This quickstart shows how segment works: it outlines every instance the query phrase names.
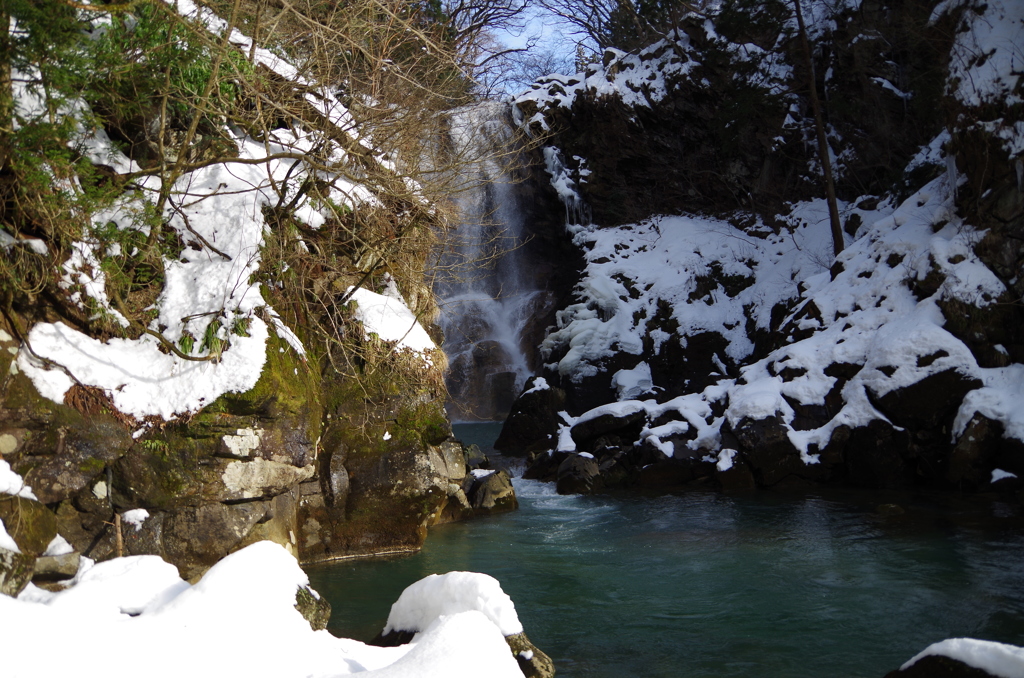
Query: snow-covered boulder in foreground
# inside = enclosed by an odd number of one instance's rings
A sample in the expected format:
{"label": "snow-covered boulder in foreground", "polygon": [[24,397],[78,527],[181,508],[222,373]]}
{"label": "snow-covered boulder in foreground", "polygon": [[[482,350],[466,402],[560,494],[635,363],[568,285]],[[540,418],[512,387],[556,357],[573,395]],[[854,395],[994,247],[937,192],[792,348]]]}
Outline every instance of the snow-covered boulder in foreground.
{"label": "snow-covered boulder in foreground", "polygon": [[932,644],[898,669],[887,674],[886,678],[930,678],[940,675],[949,678],[1020,678],[1024,677],[1024,648],[996,642],[966,638],[954,638]]}
{"label": "snow-covered boulder in foreground", "polygon": [[[285,548],[261,541],[223,559],[192,587],[178,577],[175,568],[154,555],[119,558],[84,569],[68,589],[53,594],[31,586],[16,599],[0,595],[0,667],[5,678],[56,678],[80,673],[87,657],[103,663],[102,674],[109,677],[128,676],[220,678],[224,676],[322,678],[360,673],[370,677],[404,678],[493,676],[499,678],[519,678],[523,675],[502,633],[518,624],[512,605],[496,583],[473,587],[480,575],[459,572],[451,586],[430,590],[424,598],[433,602],[417,619],[420,631],[409,643],[394,647],[377,647],[313,630],[296,608],[297,591],[308,589],[308,578]],[[444,596],[474,597],[478,604],[449,605]],[[113,641],[117,649],[110,662],[100,658]],[[61,651],[41,652],[43,642]]]}
{"label": "snow-covered boulder in foreground", "polygon": [[534,646],[525,634],[512,601],[502,590],[498,581],[489,575],[467,572],[452,572],[444,575],[433,574],[407,587],[392,608],[385,627],[372,643],[384,646],[392,646],[416,640],[429,630],[436,619],[465,614],[481,615],[492,625],[499,629],[527,678],[546,678],[554,675],[554,667],[549,657]]}

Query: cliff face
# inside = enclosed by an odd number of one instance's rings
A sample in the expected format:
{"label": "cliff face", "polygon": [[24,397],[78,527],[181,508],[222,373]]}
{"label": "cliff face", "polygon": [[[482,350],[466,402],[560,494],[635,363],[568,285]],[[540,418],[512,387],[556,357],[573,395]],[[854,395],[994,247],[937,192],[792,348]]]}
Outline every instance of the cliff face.
{"label": "cliff face", "polygon": [[[1018,490],[1024,452],[1017,380],[1024,357],[1019,240],[1021,80],[1013,56],[1023,43],[1020,9],[1011,3],[949,7],[932,3],[859,3],[830,10],[812,3],[807,8],[817,87],[824,104],[846,250],[833,259],[811,117],[806,97],[808,78],[787,14],[765,17],[761,27],[737,24],[726,2],[718,18],[692,17],[666,39],[633,55],[607,51],[602,62],[575,76],[548,76],[515,102],[525,128],[550,135],[545,154],[552,183],[575,212],[568,229],[587,260],[574,303],[559,311],[558,325],[541,346],[548,370],[514,408],[501,442],[514,451],[554,451],[537,457],[534,475],[559,479],[566,491],[632,484],[673,487],[695,483],[732,487],[829,482],[878,487],[926,486]],[[560,424],[554,413],[564,403],[571,417]]]}
{"label": "cliff face", "polygon": [[[497,508],[515,506],[511,489],[494,486],[484,502],[443,411],[443,355],[435,343],[437,310],[425,274],[437,237],[448,225],[440,195],[388,148],[380,121],[362,122],[336,78],[303,50],[288,52],[278,34],[272,52],[232,27],[246,22],[257,32],[267,27],[183,1],[126,15],[70,9],[60,2],[49,19],[35,3],[16,5],[14,30],[3,55],[17,77],[3,101],[14,131],[3,132],[0,306],[0,517],[30,567],[0,567],[15,593],[45,558],[64,558],[47,577],[73,576],[78,556],[101,560],[120,554],[158,554],[192,580],[224,556],[258,540],[275,540],[303,561],[417,549],[429,525]],[[274,27],[298,20],[293,7],[279,18]],[[56,29],[61,40],[42,39]]]}

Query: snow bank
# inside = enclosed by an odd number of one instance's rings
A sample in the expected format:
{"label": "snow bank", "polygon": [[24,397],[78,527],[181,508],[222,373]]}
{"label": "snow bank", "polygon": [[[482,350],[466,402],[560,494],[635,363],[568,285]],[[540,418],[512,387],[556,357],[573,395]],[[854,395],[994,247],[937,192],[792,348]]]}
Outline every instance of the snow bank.
{"label": "snow bank", "polygon": [[489,575],[467,572],[453,572],[443,575],[433,574],[407,587],[392,608],[383,632],[398,631],[420,632],[425,630],[434,619],[467,611],[477,611],[499,628],[503,636],[521,633],[523,629],[511,600],[502,590],[498,581]]}
{"label": "snow bank", "polygon": [[924,657],[934,655],[948,657],[1001,678],[1024,678],[1024,648],[995,642],[965,638],[953,638],[933,644],[901,666],[901,670],[907,669]]}
{"label": "snow bank", "polygon": [[396,290],[391,294],[382,295],[362,288],[355,289],[349,288],[351,298],[357,305],[355,317],[363,323],[366,339],[369,340],[371,334],[377,335],[381,340],[395,342],[395,350],[407,350],[419,354],[428,359],[428,352],[437,349],[435,344]]}
{"label": "snow bank", "polygon": [[[449,607],[431,617],[421,615],[422,631],[411,644],[392,648],[372,647],[353,640],[335,638],[325,631],[313,631],[294,606],[297,588],[308,585],[308,579],[293,557],[279,545],[262,541],[225,558],[192,587],[178,577],[175,568],[154,555],[115,559],[83,569],[68,590],[53,594],[31,586],[16,599],[0,595],[0,666],[6,678],[57,678],[91,671],[89,662],[102,662],[104,676],[129,678],[143,674],[154,678],[246,676],[253,678],[323,678],[360,673],[370,678],[474,677],[484,674],[501,678],[521,678],[521,672],[492,617],[469,606]],[[510,604],[495,580],[493,586],[475,587],[472,595],[504,598],[495,605],[482,605],[508,625]],[[103,661],[103,648],[116,644],[116,661]],[[39,643],[44,638],[61,652],[45,652]],[[449,590],[454,595],[464,595],[456,585]],[[460,573],[472,588],[471,575]]]}

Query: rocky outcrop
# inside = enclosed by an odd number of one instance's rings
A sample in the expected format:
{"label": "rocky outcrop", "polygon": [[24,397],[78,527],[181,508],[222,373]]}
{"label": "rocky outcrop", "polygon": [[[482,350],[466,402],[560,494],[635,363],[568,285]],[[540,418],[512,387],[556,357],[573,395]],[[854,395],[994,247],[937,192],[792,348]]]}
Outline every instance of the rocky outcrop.
{"label": "rocky outcrop", "polygon": [[550,446],[557,436],[559,425],[562,421],[558,413],[565,409],[566,394],[562,389],[550,387],[545,379],[532,376],[526,383],[522,392],[516,400],[509,415],[505,420],[500,433],[494,444],[495,449],[510,455],[523,455],[529,453],[533,448]]}
{"label": "rocky outcrop", "polygon": [[[4,458],[38,495],[39,501],[0,495],[0,516],[25,555],[9,558],[7,588],[23,586],[35,568],[37,581],[64,579],[78,554],[98,561],[121,554],[155,554],[176,565],[184,578],[193,580],[226,555],[256,541],[268,539],[284,545],[294,556],[307,560],[418,549],[429,525],[516,507],[515,495],[503,471],[479,480],[468,473],[464,447],[453,439],[441,403],[426,393],[369,397],[355,381],[323,380],[281,339],[270,340],[263,376],[249,393],[229,393],[188,419],[149,427],[107,414],[91,413],[81,397],[60,405],[40,397],[28,379],[11,365],[19,345],[9,332],[0,356],[0,367],[5,375],[0,406],[0,438]],[[69,542],[75,556],[36,560],[58,533]],[[326,413],[322,407],[325,389],[336,405]]]}

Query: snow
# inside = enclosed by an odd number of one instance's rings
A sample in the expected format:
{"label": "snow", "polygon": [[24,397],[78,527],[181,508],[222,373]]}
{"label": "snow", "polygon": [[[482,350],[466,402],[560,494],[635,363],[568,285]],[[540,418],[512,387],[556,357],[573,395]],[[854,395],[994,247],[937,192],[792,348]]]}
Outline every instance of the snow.
{"label": "snow", "polygon": [[60,535],[58,534],[50,542],[42,555],[45,556],[59,556],[68,554],[74,552],[74,549],[70,543]]}
{"label": "snow", "polygon": [[506,636],[521,633],[523,629],[511,600],[501,589],[499,582],[489,575],[469,572],[453,572],[442,575],[432,574],[406,588],[392,608],[383,632],[399,631],[422,632],[436,618],[443,615],[453,615],[468,611],[480,612]]}
{"label": "snow", "polygon": [[1017,475],[1007,471],[997,468],[992,470],[991,482],[995,483],[1001,480],[1009,478],[1017,478]]}
{"label": "snow", "polygon": [[650,366],[645,362],[641,362],[636,367],[617,371],[612,377],[612,385],[616,390],[619,400],[635,399],[653,391],[653,383]]}
{"label": "snow", "polygon": [[901,670],[905,670],[926,656],[945,656],[959,661],[971,667],[979,669],[999,678],[1024,678],[1024,648],[990,641],[965,638],[952,638],[933,644],[901,666]]}
{"label": "snow", "polygon": [[524,396],[530,393],[532,393],[550,389],[550,387],[546,379],[542,377],[536,377],[533,382],[533,384],[530,389],[525,391],[520,395]]}
{"label": "snow", "polygon": [[121,517],[123,521],[134,527],[135,531],[138,532],[142,529],[144,521],[150,517],[149,511],[139,508],[141,509],[134,509],[124,512]]}
{"label": "snow", "polygon": [[471,469],[471,474],[474,478],[479,479],[485,478],[497,472],[495,470],[487,469]]}
{"label": "snow", "polygon": [[0,549],[5,549],[17,553],[21,553],[20,549],[14,540],[7,531],[2,519],[0,519]]}
{"label": "snow", "polygon": [[353,290],[349,288],[351,298],[357,305],[355,317],[362,322],[367,341],[374,334],[384,341],[395,342],[395,349],[401,351],[405,350],[418,354],[429,362],[429,352],[435,350],[436,346],[411,310],[407,306],[402,298],[380,294],[361,288]]}
{"label": "snow", "polygon": [[[57,678],[82,672],[82,659],[116,638],[118,661],[104,664],[103,674],[112,678],[130,678],[142,672],[151,677],[245,675],[254,678],[322,678],[359,673],[369,678],[469,677],[484,673],[501,678],[522,678],[518,666],[503,637],[502,629],[517,627],[513,607],[495,580],[480,585],[474,579],[486,576],[458,572],[436,595],[452,594],[464,602],[455,604],[433,599],[434,614],[424,610],[417,618],[421,627],[412,644],[386,649],[312,630],[294,607],[297,588],[309,585],[306,575],[282,546],[261,541],[226,557],[192,587],[178,577],[176,569],[156,556],[135,556],[84,566],[69,588],[53,594],[30,585],[17,599],[0,595],[0,632],[5,648],[37,647],[41,636],[61,646],[61,652],[45,655],[8,649],[0,653],[5,678]],[[254,638],[271,638],[274,642],[253,644]],[[168,652],[166,648],[188,648],[189,652]]]}
{"label": "snow", "polygon": [[10,464],[6,461],[0,459],[0,495],[13,495],[28,499],[37,499],[30,487],[26,485],[22,477],[11,469]]}
{"label": "snow", "polygon": [[623,401],[621,402],[615,402],[600,406],[586,412],[578,417],[575,423],[583,423],[597,418],[602,416],[609,415],[618,418],[623,418],[645,410],[644,403],[637,401]]}
{"label": "snow", "polygon": [[730,449],[722,449],[719,453],[717,457],[716,467],[719,472],[724,472],[730,470],[733,466],[733,460],[738,451]]}

